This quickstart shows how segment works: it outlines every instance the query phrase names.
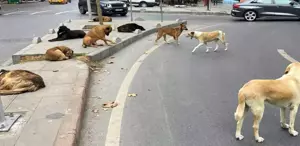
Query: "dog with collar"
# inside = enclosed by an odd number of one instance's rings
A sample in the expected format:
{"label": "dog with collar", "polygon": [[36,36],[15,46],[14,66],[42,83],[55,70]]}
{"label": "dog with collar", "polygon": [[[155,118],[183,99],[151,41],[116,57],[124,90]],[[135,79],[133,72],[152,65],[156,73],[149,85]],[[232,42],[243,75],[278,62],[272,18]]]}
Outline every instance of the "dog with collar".
{"label": "dog with collar", "polygon": [[212,42],[214,41],[216,44],[216,46],[214,50],[215,51],[217,50],[219,46],[218,44],[219,40],[225,47],[225,52],[227,49],[228,43],[226,43],[225,38],[225,33],[223,31],[217,30],[215,31],[207,32],[193,31],[188,33],[187,37],[190,37],[191,39],[195,38],[199,40],[199,44],[195,47],[194,48],[192,52],[193,54],[196,50],[196,49],[203,45],[205,45],[206,47],[206,52],[209,52],[209,46],[208,48],[207,43]]}
{"label": "dog with collar", "polygon": [[[245,113],[250,109],[254,116],[253,117],[254,121],[253,123],[254,135],[256,142],[263,142],[264,138],[259,135],[259,125],[263,116],[264,110],[264,103],[267,102],[276,106],[280,107],[280,123],[281,127],[288,130],[290,135],[297,136],[298,132],[294,128],[295,120],[300,102],[300,63],[296,62],[288,65],[283,76],[277,79],[260,79],[252,80],[247,83],[239,90],[238,97],[238,105],[236,111],[234,115],[237,122],[236,131],[235,136],[237,140],[241,140],[245,137],[241,133],[242,125],[245,117]],[[290,112],[290,118],[288,125],[285,118],[285,111],[287,108]]]}

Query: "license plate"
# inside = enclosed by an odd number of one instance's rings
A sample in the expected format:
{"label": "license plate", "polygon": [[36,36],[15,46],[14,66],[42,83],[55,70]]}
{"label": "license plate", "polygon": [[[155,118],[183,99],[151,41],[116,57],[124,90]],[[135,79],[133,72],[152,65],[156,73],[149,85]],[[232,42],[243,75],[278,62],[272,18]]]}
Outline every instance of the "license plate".
{"label": "license plate", "polygon": [[123,11],[123,9],[115,9],[115,11]]}

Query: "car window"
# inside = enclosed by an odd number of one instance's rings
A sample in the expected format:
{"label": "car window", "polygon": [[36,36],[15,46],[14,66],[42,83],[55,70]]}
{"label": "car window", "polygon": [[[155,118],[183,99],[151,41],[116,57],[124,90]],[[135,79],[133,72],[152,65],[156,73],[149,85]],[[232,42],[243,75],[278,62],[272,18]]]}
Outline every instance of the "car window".
{"label": "car window", "polygon": [[278,4],[286,4],[286,5],[290,3],[292,1],[288,0],[275,0],[275,3]]}
{"label": "car window", "polygon": [[266,4],[272,4],[272,0],[254,0],[250,3]]}

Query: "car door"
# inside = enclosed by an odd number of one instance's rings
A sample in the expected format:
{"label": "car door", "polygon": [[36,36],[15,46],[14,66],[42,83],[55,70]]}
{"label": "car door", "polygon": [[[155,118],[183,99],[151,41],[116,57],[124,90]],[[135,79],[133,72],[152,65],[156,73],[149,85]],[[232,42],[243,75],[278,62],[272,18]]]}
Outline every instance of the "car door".
{"label": "car door", "polygon": [[257,7],[256,10],[259,14],[261,16],[274,16],[275,13],[274,13],[276,10],[276,6],[274,2],[274,0],[257,0],[250,3]]}
{"label": "car door", "polygon": [[300,10],[299,8],[300,8],[298,3],[296,2],[294,2],[294,5],[291,5],[290,2],[292,1],[288,0],[275,0],[275,5],[276,3],[277,8],[276,12],[275,12],[277,16],[295,17],[296,17],[300,16],[299,14]]}

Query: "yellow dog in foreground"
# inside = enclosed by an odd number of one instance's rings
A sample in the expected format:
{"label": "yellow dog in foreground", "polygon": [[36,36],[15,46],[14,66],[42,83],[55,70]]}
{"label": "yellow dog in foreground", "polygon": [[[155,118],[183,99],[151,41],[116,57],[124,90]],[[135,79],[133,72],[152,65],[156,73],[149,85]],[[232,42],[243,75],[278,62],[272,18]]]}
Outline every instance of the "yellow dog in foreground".
{"label": "yellow dog in foreground", "polygon": [[[259,125],[264,113],[264,103],[265,101],[276,106],[280,107],[280,119],[281,127],[288,130],[291,136],[297,136],[298,132],[294,129],[294,125],[297,112],[300,101],[300,63],[298,62],[296,63],[292,63],[288,65],[283,76],[277,79],[273,80],[252,80],[247,83],[239,90],[238,97],[238,105],[235,114],[235,119],[237,122],[236,133],[235,135],[237,140],[241,140],[245,137],[241,133],[242,126],[246,111],[250,108],[250,109],[254,116],[254,121],[253,125],[255,140],[258,142],[263,142],[264,138],[259,135]],[[286,109],[290,109],[290,117],[289,124],[286,123],[285,114]]]}

